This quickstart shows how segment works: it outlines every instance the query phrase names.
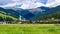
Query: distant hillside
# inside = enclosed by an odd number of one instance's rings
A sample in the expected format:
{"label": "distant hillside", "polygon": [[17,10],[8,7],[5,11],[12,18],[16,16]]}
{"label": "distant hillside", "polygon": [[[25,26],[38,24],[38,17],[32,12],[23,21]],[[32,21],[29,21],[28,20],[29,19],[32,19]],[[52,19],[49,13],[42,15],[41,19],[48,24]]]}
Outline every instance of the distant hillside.
{"label": "distant hillside", "polygon": [[42,16],[38,19],[40,20],[46,20],[54,18],[55,19],[60,19],[60,12],[58,12],[51,14]]}
{"label": "distant hillside", "polygon": [[15,10],[11,9],[5,9],[0,7],[0,13],[1,11],[6,13],[6,15],[9,15],[14,17],[17,18],[19,17],[19,15]]}

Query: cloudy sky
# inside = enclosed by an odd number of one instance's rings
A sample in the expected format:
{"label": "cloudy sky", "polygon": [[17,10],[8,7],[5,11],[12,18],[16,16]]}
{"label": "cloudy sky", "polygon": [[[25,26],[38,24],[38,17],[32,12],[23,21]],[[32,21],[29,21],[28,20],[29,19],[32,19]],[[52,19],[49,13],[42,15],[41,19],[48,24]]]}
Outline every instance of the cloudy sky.
{"label": "cloudy sky", "polygon": [[10,7],[19,8],[26,9],[30,9],[39,7],[43,6],[48,7],[52,8],[50,7],[55,7],[60,5],[60,0],[0,0],[0,7],[6,8]]}

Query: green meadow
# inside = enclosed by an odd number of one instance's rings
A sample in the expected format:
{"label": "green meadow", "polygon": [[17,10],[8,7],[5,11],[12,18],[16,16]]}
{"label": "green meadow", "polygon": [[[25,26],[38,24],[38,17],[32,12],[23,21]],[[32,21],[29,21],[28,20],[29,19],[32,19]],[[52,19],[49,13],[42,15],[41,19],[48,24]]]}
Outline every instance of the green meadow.
{"label": "green meadow", "polygon": [[60,25],[52,24],[0,24],[0,34],[60,34]]}

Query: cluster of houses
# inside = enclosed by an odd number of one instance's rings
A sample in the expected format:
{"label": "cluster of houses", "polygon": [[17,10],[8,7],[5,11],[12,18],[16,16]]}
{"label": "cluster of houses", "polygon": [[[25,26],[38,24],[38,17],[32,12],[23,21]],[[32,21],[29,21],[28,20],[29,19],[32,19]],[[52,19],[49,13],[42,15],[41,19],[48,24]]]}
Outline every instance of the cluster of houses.
{"label": "cluster of houses", "polygon": [[26,23],[30,23],[31,22],[33,24],[37,23],[41,23],[45,22],[49,23],[49,20],[54,21],[57,23],[60,23],[60,19],[56,19],[53,18],[46,20],[36,20],[32,21],[34,20],[29,20],[21,19],[19,23],[23,23],[22,24]]}

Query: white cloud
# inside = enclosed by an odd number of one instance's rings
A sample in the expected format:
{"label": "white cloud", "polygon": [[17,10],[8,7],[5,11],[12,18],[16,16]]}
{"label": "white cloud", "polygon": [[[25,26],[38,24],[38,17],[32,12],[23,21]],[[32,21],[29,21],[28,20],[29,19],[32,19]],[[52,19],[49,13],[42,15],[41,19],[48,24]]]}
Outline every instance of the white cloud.
{"label": "white cloud", "polygon": [[48,3],[44,6],[49,7],[55,7],[60,5],[60,0],[48,0]]}
{"label": "white cloud", "polygon": [[26,9],[30,9],[39,7],[43,5],[45,4],[43,4],[37,0],[25,0],[21,2],[22,4],[22,6],[18,8]]}
{"label": "white cloud", "polygon": [[[41,3],[41,0],[11,0],[12,2],[5,5],[3,5],[1,6],[0,4],[0,7],[15,7],[25,9],[30,9],[39,7],[43,6],[48,7],[55,7],[59,5],[60,5],[60,0],[48,0],[47,4],[45,4]],[[16,6],[17,4],[18,6],[19,7]],[[1,1],[0,0],[0,2],[1,2]],[[6,0],[6,2],[7,2],[7,1]],[[21,6],[20,7],[20,5],[21,5]]]}

